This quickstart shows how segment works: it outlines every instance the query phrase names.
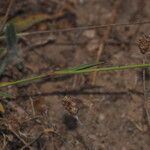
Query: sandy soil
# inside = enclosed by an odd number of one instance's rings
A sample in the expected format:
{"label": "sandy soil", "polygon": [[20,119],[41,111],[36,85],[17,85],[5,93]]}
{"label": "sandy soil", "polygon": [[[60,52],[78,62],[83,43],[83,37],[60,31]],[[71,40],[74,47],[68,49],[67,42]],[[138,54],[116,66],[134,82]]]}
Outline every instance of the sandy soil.
{"label": "sandy soil", "polygon": [[[131,70],[110,72],[98,73],[96,79],[96,83],[92,85],[93,74],[57,77],[47,79],[41,82],[31,84],[24,86],[20,86],[4,88],[2,90],[12,94],[17,97],[11,100],[3,99],[2,102],[5,107],[5,113],[1,114],[0,133],[0,144],[3,149],[10,150],[22,149],[26,144],[25,149],[44,150],[85,150],[150,150],[150,144],[149,125],[143,104],[144,103],[142,73],[141,69],[135,70]],[[143,63],[143,57],[137,45],[137,41],[143,34],[149,34],[150,30],[148,23],[143,25],[123,26],[108,28],[85,30],[80,30],[46,35],[28,36],[23,40],[19,40],[18,46],[21,51],[21,69],[16,66],[8,66],[0,81],[7,81],[19,79],[24,77],[42,73],[51,69],[56,69],[76,66],[82,64],[95,62],[99,48],[103,43],[105,47],[99,59],[102,63],[102,66],[110,66]],[[33,31],[50,29],[52,24],[52,30],[56,28],[66,28],[91,25],[118,23],[130,23],[149,20],[150,16],[150,0],[108,0],[75,0],[62,1],[46,0],[37,1],[30,0],[23,2],[18,0],[9,18],[22,14],[42,13],[57,14],[58,10],[65,8],[67,14],[62,17],[49,21],[45,21],[32,26],[27,31]],[[75,114],[70,114],[64,106],[63,102],[65,95],[69,101],[75,101],[79,111]],[[5,14],[8,3],[1,1],[3,6],[0,10],[1,16]],[[147,91],[149,91],[149,71],[147,69],[146,84]],[[147,94],[147,106],[150,107],[149,98],[149,94]],[[149,53],[146,53],[146,62],[149,63]],[[44,42],[50,38],[54,38],[52,41]],[[45,43],[37,46],[38,42]],[[29,142],[33,142],[28,147]]]}

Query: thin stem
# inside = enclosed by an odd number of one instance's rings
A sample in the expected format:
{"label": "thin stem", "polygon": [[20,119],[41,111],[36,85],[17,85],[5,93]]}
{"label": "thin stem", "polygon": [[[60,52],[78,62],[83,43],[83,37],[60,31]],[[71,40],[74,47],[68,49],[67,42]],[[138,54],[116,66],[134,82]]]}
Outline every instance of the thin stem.
{"label": "thin stem", "polygon": [[[143,69],[143,90],[144,96],[144,100],[143,104],[144,102],[144,107],[146,115],[147,123],[148,121],[148,125],[150,128],[150,116],[149,111],[147,105],[147,95],[146,82],[144,81],[146,81],[145,77],[146,71],[144,67]],[[143,54],[143,64],[145,64],[146,58],[145,54],[144,56]]]}
{"label": "thin stem", "polygon": [[0,83],[0,87],[4,87],[13,85],[26,84],[29,82],[30,84],[30,82],[43,79],[43,78],[47,76],[44,74],[43,75],[31,77],[19,80],[10,82],[2,82]]}
{"label": "thin stem", "polygon": [[[150,23],[149,19],[148,21],[139,22],[129,23],[121,23],[115,24],[99,25],[92,25],[84,26],[76,27],[68,28],[60,29],[52,30],[42,31],[28,32],[18,33],[17,36],[20,37],[32,35],[42,34],[57,33],[76,31],[83,30],[97,29],[102,28],[112,27],[123,26],[132,26],[146,24],[150,24]],[[0,40],[5,39],[5,36],[0,36]]]}
{"label": "thin stem", "polygon": [[150,64],[131,64],[133,65],[121,66],[108,67],[100,68],[96,68],[88,69],[73,71],[75,70],[60,70],[53,72],[56,74],[63,74],[61,75],[66,74],[75,74],[88,73],[96,71],[102,72],[115,71],[123,70],[132,69],[141,68],[145,68],[150,67]]}
{"label": "thin stem", "polygon": [[0,87],[4,87],[12,85],[26,84],[34,81],[38,81],[49,76],[58,75],[62,75],[77,74],[90,73],[96,71],[103,72],[125,70],[130,69],[143,68],[150,67],[150,64],[131,64],[133,65],[121,66],[108,67],[100,68],[90,68],[78,70],[68,69],[54,71],[50,71],[44,74],[37,76],[27,78],[15,81],[9,82],[2,82],[0,83]]}

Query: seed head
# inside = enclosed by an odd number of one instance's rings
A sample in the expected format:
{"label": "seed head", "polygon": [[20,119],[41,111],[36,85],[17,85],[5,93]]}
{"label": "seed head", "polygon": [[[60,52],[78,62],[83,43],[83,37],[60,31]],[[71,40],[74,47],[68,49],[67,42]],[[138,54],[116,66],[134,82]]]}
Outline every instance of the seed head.
{"label": "seed head", "polygon": [[144,54],[149,50],[150,46],[150,35],[146,35],[145,33],[145,35],[141,37],[138,41],[138,46],[140,50],[141,53]]}

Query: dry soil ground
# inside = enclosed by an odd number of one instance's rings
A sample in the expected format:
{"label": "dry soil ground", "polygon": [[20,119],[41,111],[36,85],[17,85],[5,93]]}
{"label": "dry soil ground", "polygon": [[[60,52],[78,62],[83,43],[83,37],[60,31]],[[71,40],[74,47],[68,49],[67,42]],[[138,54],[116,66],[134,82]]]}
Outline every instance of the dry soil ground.
{"label": "dry soil ground", "polygon": [[[34,83],[24,86],[18,86],[3,88],[2,90],[12,94],[17,98],[8,100],[3,98],[2,103],[5,108],[5,113],[1,114],[0,131],[0,144],[3,149],[10,150],[23,149],[46,150],[85,150],[150,150],[150,135],[149,124],[147,121],[147,117],[144,112],[143,103],[144,99],[143,92],[142,69],[131,70],[102,73],[98,73],[96,79],[96,83],[92,85],[93,74],[57,77],[50,78],[38,83]],[[144,25],[125,26],[121,26],[97,29],[72,31],[68,32],[28,36],[18,41],[18,47],[22,53],[20,54],[21,60],[20,67],[10,65],[6,70],[1,77],[1,81],[8,81],[20,79],[24,77],[42,73],[51,69],[65,68],[82,64],[95,62],[99,50],[103,43],[104,47],[99,59],[102,63],[102,66],[109,66],[133,64],[143,63],[143,55],[141,54],[137,45],[137,40],[144,34],[150,34],[150,24],[142,24]],[[12,18],[23,15],[30,15],[36,13],[45,13],[51,15],[57,15],[52,20],[36,23],[25,31],[29,32],[40,30],[52,30],[62,28],[66,28],[91,25],[117,23],[129,23],[147,21],[150,19],[150,0],[67,0],[41,0],[37,1],[31,0],[22,1],[16,0],[12,7],[8,18]],[[65,95],[69,100],[73,99],[79,108],[77,115],[78,120],[65,109],[63,102]],[[0,0],[0,11],[1,16],[5,15],[9,1]],[[149,75],[147,69],[146,84],[147,91],[149,91]],[[146,62],[149,63],[149,53],[146,53]],[[149,94],[147,94],[147,101],[149,101]],[[59,11],[62,13],[59,18]],[[150,107],[149,102],[146,106]]]}

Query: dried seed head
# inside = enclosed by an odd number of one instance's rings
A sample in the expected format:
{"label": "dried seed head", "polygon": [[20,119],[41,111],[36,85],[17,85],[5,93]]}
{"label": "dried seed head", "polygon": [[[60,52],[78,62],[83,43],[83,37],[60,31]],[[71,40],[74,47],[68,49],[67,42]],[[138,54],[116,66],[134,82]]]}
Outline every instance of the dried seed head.
{"label": "dried seed head", "polygon": [[77,114],[79,109],[77,105],[77,103],[74,98],[69,97],[65,96],[62,102],[62,103],[64,107],[70,114],[75,115]]}
{"label": "dried seed head", "polygon": [[150,46],[150,35],[145,35],[141,37],[138,42],[138,46],[140,50],[141,53],[144,54],[149,50]]}

